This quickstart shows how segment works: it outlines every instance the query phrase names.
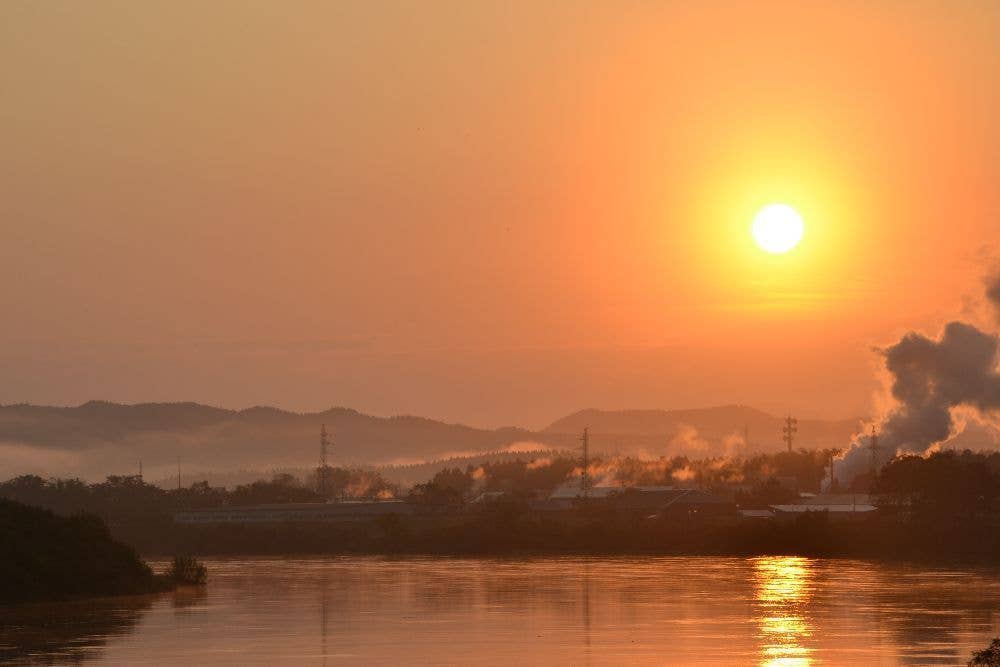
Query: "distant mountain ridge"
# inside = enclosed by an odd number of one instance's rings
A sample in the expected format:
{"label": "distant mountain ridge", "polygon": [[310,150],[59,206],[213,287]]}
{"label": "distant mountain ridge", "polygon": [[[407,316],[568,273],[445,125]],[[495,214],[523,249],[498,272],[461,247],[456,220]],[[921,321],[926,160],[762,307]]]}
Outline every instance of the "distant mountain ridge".
{"label": "distant mountain ridge", "polygon": [[[333,437],[331,460],[334,464],[368,464],[409,463],[468,456],[512,448],[576,449],[582,428],[590,427],[594,452],[656,456],[686,454],[700,456],[780,449],[781,418],[746,406],[725,406],[685,410],[584,410],[565,416],[540,431],[511,427],[489,430],[413,416],[376,417],[343,406],[313,413],[300,413],[264,406],[234,410],[187,402],[126,405],[94,400],[75,407],[0,405],[0,479],[28,472],[45,475],[73,475],[96,480],[108,474],[132,474],[141,462],[151,480],[175,476],[178,456],[185,470],[224,470],[314,467],[318,461],[319,428],[324,424]],[[797,447],[845,447],[859,424],[856,420],[826,421],[800,419]],[[748,431],[751,447],[731,448]]]}
{"label": "distant mountain ridge", "polygon": [[[184,471],[234,471],[242,469],[311,468],[319,463],[319,428],[324,424],[332,436],[331,463],[335,465],[411,463],[501,450],[517,443],[532,442],[541,436],[525,429],[511,427],[488,430],[413,416],[375,417],[342,406],[315,413],[299,413],[263,406],[234,410],[188,402],[124,405],[97,400],[73,407],[34,406],[25,404],[0,406],[0,480],[27,473],[45,476],[76,476],[93,481],[111,474],[135,474],[141,466],[148,479],[176,478],[178,458]],[[555,434],[545,437],[538,447],[559,446],[568,439]]]}
{"label": "distant mountain ridge", "polygon": [[[0,441],[65,448],[73,450],[87,448],[97,442],[122,442],[168,432],[189,436],[201,432],[226,440],[246,428],[276,430],[274,436],[283,435],[272,444],[291,445],[290,437],[312,454],[322,423],[330,430],[340,451],[347,456],[398,456],[406,453],[422,457],[428,449],[446,451],[453,447],[491,449],[532,435],[529,430],[513,428],[486,430],[413,416],[374,417],[348,408],[337,407],[314,413],[298,413],[271,407],[257,406],[241,410],[232,410],[188,402],[170,403],[146,403],[129,405],[98,401],[92,401],[75,407],[34,406],[25,404],[0,406]],[[400,445],[408,445],[409,451],[400,451]]]}

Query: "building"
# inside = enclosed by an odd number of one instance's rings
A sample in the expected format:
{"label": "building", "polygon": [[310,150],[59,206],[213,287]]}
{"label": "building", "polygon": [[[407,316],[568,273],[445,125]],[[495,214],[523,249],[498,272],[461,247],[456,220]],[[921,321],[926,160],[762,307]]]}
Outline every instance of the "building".
{"label": "building", "polygon": [[777,519],[790,519],[808,512],[827,512],[830,519],[837,520],[852,520],[864,518],[872,514],[877,509],[868,494],[819,494],[802,498],[795,503],[772,505],[771,509]]}
{"label": "building", "polygon": [[[555,490],[547,499],[538,505],[538,509],[549,510],[566,510],[571,509],[585,496],[579,486],[569,485],[563,485]],[[624,490],[622,487],[613,487],[601,486],[599,487],[592,487],[588,490],[586,495],[588,499],[605,499]]]}
{"label": "building", "polygon": [[[619,514],[656,518],[669,516],[679,518],[705,518],[713,516],[735,516],[735,505],[730,501],[701,490],[661,486],[602,487],[588,489],[588,500],[601,503],[606,508],[615,510]],[[579,487],[565,486],[558,489],[538,509],[560,510],[571,509],[583,499]]]}
{"label": "building", "polygon": [[350,501],[326,503],[290,503],[235,507],[224,507],[212,509],[186,511],[174,514],[174,522],[184,524],[265,523],[337,522],[365,520],[390,514],[404,515],[413,513],[413,507],[404,501],[390,500],[388,501]]}
{"label": "building", "polygon": [[503,491],[484,491],[470,501],[470,504],[480,504],[494,502],[498,501],[504,498],[507,494]]}
{"label": "building", "polygon": [[698,489],[686,489],[670,487],[640,487],[626,488],[611,501],[620,513],[639,515],[643,515],[647,518],[692,518],[705,519],[713,517],[735,516],[736,507],[732,501]]}

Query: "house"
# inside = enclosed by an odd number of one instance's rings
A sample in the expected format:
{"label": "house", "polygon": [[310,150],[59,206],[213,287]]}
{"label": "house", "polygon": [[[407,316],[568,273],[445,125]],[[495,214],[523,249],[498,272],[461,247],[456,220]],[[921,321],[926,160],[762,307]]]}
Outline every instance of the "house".
{"label": "house", "polygon": [[397,500],[387,501],[352,501],[321,503],[286,503],[186,511],[174,514],[174,523],[187,524],[254,523],[271,523],[336,522],[365,520],[389,514],[411,514],[414,508],[408,503]]}
{"label": "house", "polygon": [[790,519],[808,512],[826,512],[831,520],[851,520],[863,518],[872,515],[876,508],[868,494],[819,494],[801,498],[795,503],[772,505],[771,507],[777,519]]}
{"label": "house", "polygon": [[612,498],[611,503],[622,513],[646,514],[646,518],[705,518],[723,516],[734,516],[736,507],[732,501],[698,489],[688,489],[662,486],[664,487],[632,487],[624,489],[620,494]]}
{"label": "house", "polygon": [[507,494],[503,491],[484,491],[469,502],[472,504],[479,504],[493,502],[500,500]]}
{"label": "house", "polygon": [[[579,486],[567,484],[557,488],[546,500],[533,504],[533,508],[544,511],[571,510],[585,496]],[[622,492],[623,488],[619,487],[599,486],[601,487],[591,487],[586,494],[587,499],[605,499],[614,494]]]}
{"label": "house", "polygon": [[[730,501],[701,490],[668,486],[642,486],[620,487],[601,486],[588,489],[587,500],[592,503],[599,503],[605,508],[614,510],[619,514],[642,516],[646,518],[670,517],[685,518],[717,516],[730,516],[735,514],[735,505]],[[538,509],[559,510],[571,509],[583,500],[583,494],[578,486],[565,486],[558,489]]]}

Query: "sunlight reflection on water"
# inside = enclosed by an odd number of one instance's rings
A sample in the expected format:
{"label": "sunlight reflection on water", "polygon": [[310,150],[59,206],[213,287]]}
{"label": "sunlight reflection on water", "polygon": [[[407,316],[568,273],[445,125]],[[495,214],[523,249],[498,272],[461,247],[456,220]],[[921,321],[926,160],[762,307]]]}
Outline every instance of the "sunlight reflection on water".
{"label": "sunlight reflection on water", "polygon": [[757,606],[760,646],[760,666],[765,667],[807,667],[812,664],[809,657],[813,649],[804,645],[813,634],[808,618],[808,605],[812,595],[813,563],[810,559],[795,557],[765,557],[753,560],[754,572],[753,577]]}
{"label": "sunlight reflection on water", "polygon": [[1000,572],[992,569],[934,569],[859,561],[774,557],[749,559],[708,557],[481,559],[338,557],[330,558],[206,560],[211,575],[208,588],[148,598],[0,609],[0,662],[119,665],[322,665],[389,664],[746,665],[793,666],[845,664],[917,665],[965,663],[972,649],[981,647],[1000,631]]}

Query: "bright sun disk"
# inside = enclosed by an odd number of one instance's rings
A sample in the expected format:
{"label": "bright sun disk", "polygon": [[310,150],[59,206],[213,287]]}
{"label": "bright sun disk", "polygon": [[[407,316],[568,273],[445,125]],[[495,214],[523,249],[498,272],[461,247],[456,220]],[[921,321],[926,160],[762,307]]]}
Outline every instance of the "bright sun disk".
{"label": "bright sun disk", "polygon": [[804,228],[801,216],[791,207],[785,204],[772,204],[762,208],[755,217],[752,226],[752,234],[757,244],[764,250],[770,253],[778,254],[787,252],[794,248],[802,239]]}

